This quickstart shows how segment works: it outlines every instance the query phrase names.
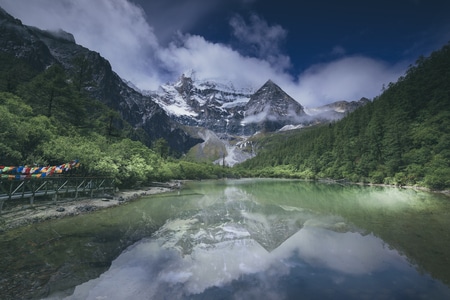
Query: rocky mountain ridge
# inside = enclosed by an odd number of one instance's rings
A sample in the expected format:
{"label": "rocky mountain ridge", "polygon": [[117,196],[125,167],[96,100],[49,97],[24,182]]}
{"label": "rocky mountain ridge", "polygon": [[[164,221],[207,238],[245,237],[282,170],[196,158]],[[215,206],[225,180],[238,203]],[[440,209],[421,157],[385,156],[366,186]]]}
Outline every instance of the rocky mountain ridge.
{"label": "rocky mountain ridge", "polygon": [[[25,61],[40,73],[53,64],[60,64],[65,70],[73,75],[80,71],[80,61],[83,69],[84,78],[80,78],[79,86],[92,98],[100,101],[119,113],[124,119],[136,129],[141,129],[145,132],[147,145],[160,138],[164,138],[172,149],[181,154],[187,153],[196,145],[198,157],[207,152],[214,153],[210,159],[222,159],[229,155],[235,155],[229,162],[240,162],[254,153],[238,153],[247,143],[247,138],[259,132],[269,132],[297,128],[341,118],[347,113],[366,103],[367,99],[351,102],[341,101],[318,108],[306,109],[270,79],[256,91],[250,88],[238,89],[231,83],[222,83],[212,80],[199,80],[183,74],[176,83],[162,85],[158,91],[141,92],[118,76],[112,69],[110,63],[98,53],[77,44],[72,34],[62,31],[46,31],[30,26],[26,26],[0,8],[0,51]],[[215,151],[205,150],[212,145]]]}
{"label": "rocky mountain ridge", "polygon": [[340,101],[312,109],[307,109],[291,97],[270,79],[256,91],[250,89],[240,90],[231,85],[222,84],[212,81],[202,81],[183,74],[176,83],[162,85],[158,91],[146,93],[165,110],[169,117],[181,124],[191,127],[190,133],[195,136],[204,140],[189,151],[192,158],[198,160],[206,159],[230,165],[241,162],[255,155],[250,137],[261,132],[270,132],[291,130],[326,122],[334,121],[344,117],[348,113],[366,104],[369,100],[364,98],[358,101]]}
{"label": "rocky mountain ridge", "polygon": [[77,60],[82,62],[89,71],[84,73],[91,78],[85,78],[84,83],[81,87],[89,96],[104,103],[111,108],[119,112],[123,119],[137,129],[141,129],[145,132],[148,146],[154,141],[160,138],[166,139],[172,149],[179,153],[185,153],[193,146],[203,140],[191,136],[176,122],[170,118],[162,108],[149,97],[134,90],[112,70],[110,63],[98,53],[90,50],[76,43],[72,34],[61,31],[45,31],[34,27],[23,25],[21,21],[16,19],[0,8],[0,51],[4,53],[23,60],[40,73],[53,64],[60,64],[68,72],[73,74],[77,72]]}
{"label": "rocky mountain ridge", "polygon": [[365,98],[357,101],[339,101],[319,107],[307,109],[281,89],[278,85],[270,79],[256,91],[250,89],[240,90],[228,85],[218,84],[213,81],[201,81],[183,74],[177,82],[163,85],[155,92],[145,92],[157,103],[161,106],[172,119],[184,125],[204,127],[219,134],[250,136],[260,131],[273,132],[290,125],[294,127],[299,125],[303,127],[322,122],[338,120],[355,109],[366,104],[369,100]]}

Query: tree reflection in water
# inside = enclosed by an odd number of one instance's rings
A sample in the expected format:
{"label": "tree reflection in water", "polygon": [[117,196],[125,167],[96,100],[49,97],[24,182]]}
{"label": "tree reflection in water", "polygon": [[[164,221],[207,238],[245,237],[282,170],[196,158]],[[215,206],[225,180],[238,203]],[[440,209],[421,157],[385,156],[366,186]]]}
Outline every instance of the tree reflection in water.
{"label": "tree reflection in water", "polygon": [[193,197],[187,197],[181,207],[152,237],[145,238],[131,246],[118,257],[107,271],[98,278],[77,286],[73,294],[67,299],[178,299],[182,298],[197,299],[223,298],[236,299],[296,299],[300,295],[306,298],[358,299],[363,298],[412,298],[421,297],[437,299],[450,297],[449,287],[426,275],[419,273],[406,257],[400,254],[375,235],[356,227],[344,217],[313,209],[309,202],[302,206],[302,201],[285,201],[282,196],[272,200],[262,199],[247,186],[231,185]]}

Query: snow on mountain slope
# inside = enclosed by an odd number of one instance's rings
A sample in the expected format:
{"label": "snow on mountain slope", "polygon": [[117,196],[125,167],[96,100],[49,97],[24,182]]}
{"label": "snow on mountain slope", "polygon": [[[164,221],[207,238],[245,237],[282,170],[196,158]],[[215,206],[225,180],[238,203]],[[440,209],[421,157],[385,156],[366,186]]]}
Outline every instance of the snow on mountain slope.
{"label": "snow on mountain slope", "polygon": [[259,132],[269,132],[299,129],[314,124],[340,119],[347,113],[366,103],[367,99],[349,102],[341,101],[317,108],[305,108],[273,82],[269,80],[256,91],[249,88],[241,89],[234,87],[232,83],[217,82],[212,80],[199,80],[189,76],[182,75],[177,82],[163,85],[156,91],[148,94],[173,120],[184,125],[192,128],[191,133],[196,133],[204,142],[193,148],[189,153],[196,159],[201,160],[207,158],[230,166],[243,161],[254,155],[240,148],[239,143],[244,143],[247,138]]}
{"label": "snow on mountain slope", "polygon": [[198,115],[186,101],[183,97],[177,90],[174,85],[165,84],[167,85],[162,85],[157,93],[152,95],[152,99],[157,103],[165,110],[167,114],[177,116],[189,116],[194,117],[198,116]]}
{"label": "snow on mountain slope", "polygon": [[200,121],[207,109],[212,108],[226,112],[236,107],[245,105],[254,91],[250,88],[237,89],[231,83],[227,84],[205,80],[195,80],[190,77],[182,75],[176,83],[162,85],[158,91],[149,93],[158,104],[170,115],[176,117],[191,117]]}

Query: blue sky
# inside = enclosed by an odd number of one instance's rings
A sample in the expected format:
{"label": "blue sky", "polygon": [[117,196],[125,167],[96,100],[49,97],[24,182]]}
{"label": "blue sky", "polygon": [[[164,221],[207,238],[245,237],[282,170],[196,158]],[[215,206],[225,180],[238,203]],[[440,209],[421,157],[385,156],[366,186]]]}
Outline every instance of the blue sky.
{"label": "blue sky", "polygon": [[341,0],[288,1],[246,0],[80,0],[75,1],[65,0],[0,0],[0,6],[26,24],[52,30],[61,28],[74,34],[77,43],[96,51],[109,60],[114,70],[124,79],[132,82],[141,89],[156,90],[160,84],[176,81],[183,73],[193,74],[197,79],[209,79],[232,83],[237,87],[257,89],[270,78],[307,108],[341,100],[357,100],[363,96],[372,98],[380,94],[383,85],[397,80],[418,57],[439,49],[450,40],[450,0]]}
{"label": "blue sky", "polygon": [[[186,2],[177,0],[152,1],[134,0],[146,10],[149,21],[155,19],[156,28],[162,33],[161,40],[165,41],[168,35],[172,34],[177,30],[203,36],[209,41],[230,44],[246,54],[254,54],[237,45],[229,22],[238,16],[250,27],[252,16],[256,16],[270,27],[280,26],[284,31],[283,37],[279,39],[281,51],[290,56],[293,66],[293,71],[300,72],[314,64],[332,60],[344,55],[363,55],[380,59],[392,64],[404,60],[415,60],[418,56],[439,48],[450,39],[450,0],[379,0],[375,1],[353,0],[336,1],[332,0],[297,1],[295,5],[289,0],[268,1],[256,0],[240,1],[236,0],[222,1],[209,0],[210,6],[186,14],[186,8],[176,4]],[[185,16],[170,18],[169,24],[164,22],[166,13],[161,14],[161,10],[154,8],[162,8],[170,16]],[[205,1],[189,1],[191,7],[200,7]],[[164,2],[164,6],[158,6],[157,2]]]}

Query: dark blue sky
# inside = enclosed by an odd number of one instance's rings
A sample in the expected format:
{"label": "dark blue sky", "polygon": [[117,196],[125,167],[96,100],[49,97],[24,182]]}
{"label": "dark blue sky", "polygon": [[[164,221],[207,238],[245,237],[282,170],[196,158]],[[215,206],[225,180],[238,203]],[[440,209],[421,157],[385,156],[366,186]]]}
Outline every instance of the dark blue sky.
{"label": "dark blue sky", "polygon": [[[450,40],[450,0],[374,0],[370,1],[358,0],[330,0],[296,1],[281,0],[273,1],[262,0],[246,1],[233,0],[225,1],[197,1],[163,0],[145,1],[133,0],[145,9],[150,23],[155,27],[157,35],[160,30],[162,40],[172,31],[178,30],[205,37],[209,41],[230,44],[246,55],[251,53],[238,45],[231,34],[229,20],[238,14],[248,23],[251,15],[257,15],[271,26],[279,25],[286,30],[287,34],[280,50],[291,58],[294,72],[300,72],[315,64],[332,60],[344,55],[362,55],[382,60],[394,64],[404,60],[415,61],[419,55],[428,55],[431,51],[436,50]],[[186,9],[187,2],[191,2]]]}
{"label": "dark blue sky", "polygon": [[362,97],[372,98],[380,94],[383,85],[396,81],[420,55],[429,55],[431,51],[439,49],[450,41],[450,0],[324,0],[298,1],[276,0],[79,0],[0,0],[0,6],[25,24],[51,30],[62,29],[73,34],[78,43],[99,53],[110,61],[113,68],[121,77],[142,89],[155,90],[163,83],[177,81],[181,74],[189,74],[200,80],[212,80],[230,84],[237,88],[257,89],[270,78],[304,106],[317,106],[338,100],[358,100]]}

